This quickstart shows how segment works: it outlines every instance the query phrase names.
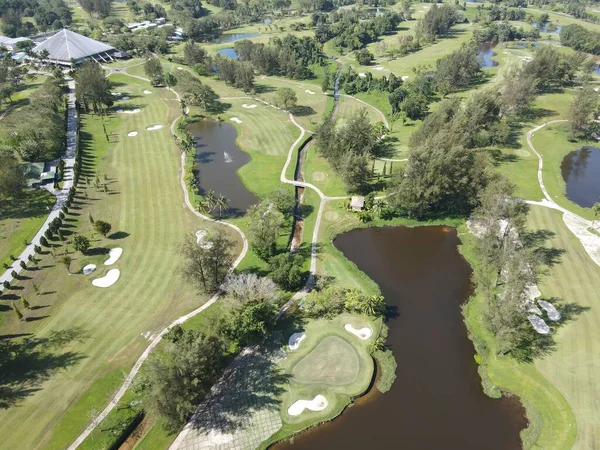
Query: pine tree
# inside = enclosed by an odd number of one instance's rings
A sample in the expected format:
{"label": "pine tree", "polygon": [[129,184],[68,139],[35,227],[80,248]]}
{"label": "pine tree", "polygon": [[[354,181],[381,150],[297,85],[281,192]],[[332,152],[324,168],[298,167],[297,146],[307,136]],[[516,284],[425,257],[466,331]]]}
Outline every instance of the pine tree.
{"label": "pine tree", "polygon": [[11,306],[13,310],[15,315],[18,319],[18,320],[22,321],[23,319],[23,315],[21,312],[13,302],[11,305]]}
{"label": "pine tree", "polygon": [[32,287],[33,289],[36,294],[37,295],[41,294],[40,293],[39,287],[34,283],[32,283]]}
{"label": "pine tree", "polygon": [[21,297],[21,303],[23,308],[27,310],[31,309],[30,305],[26,299],[22,296]]}
{"label": "pine tree", "polygon": [[92,225],[94,224],[94,219],[92,215],[90,213],[89,216],[89,220]]}

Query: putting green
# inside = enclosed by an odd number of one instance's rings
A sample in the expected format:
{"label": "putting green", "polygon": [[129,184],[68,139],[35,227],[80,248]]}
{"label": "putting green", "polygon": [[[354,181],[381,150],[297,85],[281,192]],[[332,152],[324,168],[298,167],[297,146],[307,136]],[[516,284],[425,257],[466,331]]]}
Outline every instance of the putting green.
{"label": "putting green", "polygon": [[309,385],[312,384],[323,384],[340,386],[353,383],[358,377],[360,369],[360,364],[357,352],[352,345],[342,338],[335,336],[330,336],[325,338],[304,358],[292,369],[292,374],[296,382]]}

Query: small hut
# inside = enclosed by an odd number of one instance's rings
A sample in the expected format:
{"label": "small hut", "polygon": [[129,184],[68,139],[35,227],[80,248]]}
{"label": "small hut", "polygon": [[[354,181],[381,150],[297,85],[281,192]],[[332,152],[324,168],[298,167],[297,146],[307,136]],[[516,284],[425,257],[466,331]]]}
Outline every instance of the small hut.
{"label": "small hut", "polygon": [[353,196],[351,199],[350,205],[351,209],[355,211],[359,211],[363,210],[365,202],[365,197],[363,196]]}

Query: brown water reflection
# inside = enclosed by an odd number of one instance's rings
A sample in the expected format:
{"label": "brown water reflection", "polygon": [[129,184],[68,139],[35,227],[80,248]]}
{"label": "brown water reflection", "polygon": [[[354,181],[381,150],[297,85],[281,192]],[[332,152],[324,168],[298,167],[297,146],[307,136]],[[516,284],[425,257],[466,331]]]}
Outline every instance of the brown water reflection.
{"label": "brown water reflection", "polygon": [[237,132],[234,126],[225,123],[208,120],[201,120],[187,126],[186,130],[194,136],[196,143],[196,153],[195,157],[196,167],[194,174],[199,183],[202,196],[209,190],[214,190],[217,195],[224,195],[229,201],[229,208],[223,212],[223,217],[235,217],[243,215],[251,205],[258,203],[259,199],[247,189],[238,176],[237,170],[250,161],[251,157],[236,145]]}
{"label": "brown water reflection", "polygon": [[390,330],[388,341],[398,362],[397,379],[391,391],[385,394],[369,395],[331,422],[295,438],[295,442],[277,445],[277,449],[417,449],[504,450],[521,448],[519,433],[526,425],[523,408],[517,398],[491,399],[483,393],[471,342],[468,338],[460,307],[470,294],[470,267],[457,250],[459,240],[454,229],[446,227],[389,227],[355,230],[339,236],[334,243],[351,261],[379,284],[388,304],[397,308],[398,316],[388,322]]}

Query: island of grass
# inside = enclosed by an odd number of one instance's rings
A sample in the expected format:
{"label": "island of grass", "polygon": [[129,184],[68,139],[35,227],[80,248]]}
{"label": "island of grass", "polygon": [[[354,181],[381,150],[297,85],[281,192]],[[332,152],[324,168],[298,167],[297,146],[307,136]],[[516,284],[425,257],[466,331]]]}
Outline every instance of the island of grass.
{"label": "island of grass", "polygon": [[[268,440],[262,444],[260,448],[266,448],[274,442],[279,441],[318,424],[336,418],[356,398],[367,392],[374,376],[375,366],[372,355],[373,343],[379,334],[382,326],[381,320],[363,315],[345,313],[330,319],[309,320],[300,331],[305,336],[295,350],[290,350],[289,346],[285,345],[286,357],[279,362],[280,369],[289,378],[281,398],[280,411],[283,427]],[[360,338],[346,329],[346,325],[350,325],[357,330],[367,328],[373,331],[367,339]]]}

